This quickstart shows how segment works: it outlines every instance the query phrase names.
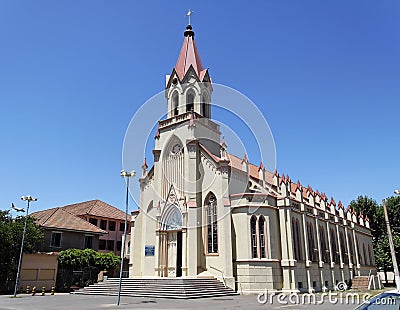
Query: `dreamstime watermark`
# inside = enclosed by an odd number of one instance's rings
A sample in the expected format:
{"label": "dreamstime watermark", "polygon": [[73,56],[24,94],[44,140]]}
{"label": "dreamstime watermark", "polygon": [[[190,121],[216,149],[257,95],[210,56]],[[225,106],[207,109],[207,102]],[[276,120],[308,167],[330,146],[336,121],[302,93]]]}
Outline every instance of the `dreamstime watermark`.
{"label": "dreamstime watermark", "polygon": [[368,293],[348,292],[344,291],[348,288],[346,282],[340,282],[335,286],[336,291],[331,291],[319,293],[301,293],[293,292],[289,293],[285,292],[275,291],[270,292],[266,289],[261,293],[258,294],[257,299],[258,303],[263,304],[272,304],[277,303],[283,305],[293,304],[296,305],[320,305],[325,303],[336,304],[346,304],[357,305],[366,302],[371,299],[372,295]]}

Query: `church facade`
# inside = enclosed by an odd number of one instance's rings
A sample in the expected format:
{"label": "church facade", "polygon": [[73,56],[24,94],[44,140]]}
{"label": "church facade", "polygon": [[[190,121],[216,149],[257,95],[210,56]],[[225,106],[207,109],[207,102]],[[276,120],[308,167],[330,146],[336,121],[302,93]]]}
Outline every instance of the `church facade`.
{"label": "church facade", "polygon": [[249,162],[246,155],[242,158],[229,154],[218,124],[211,120],[211,99],[213,88],[208,70],[203,67],[195,42],[193,29],[189,24],[184,33],[184,40],[176,65],[167,77],[165,90],[167,118],[159,121],[153,152],[154,164],[150,169],[144,161],[140,181],[140,210],[132,212],[131,248],[129,270],[129,277],[201,277],[214,276],[231,288],[243,293],[259,292],[265,289],[280,291],[307,291],[333,289],[338,282],[349,281],[356,275],[368,275],[375,264],[368,218],[353,211],[309,186],[305,187],[299,182],[295,183],[287,176],[265,170],[263,164],[255,165]]}

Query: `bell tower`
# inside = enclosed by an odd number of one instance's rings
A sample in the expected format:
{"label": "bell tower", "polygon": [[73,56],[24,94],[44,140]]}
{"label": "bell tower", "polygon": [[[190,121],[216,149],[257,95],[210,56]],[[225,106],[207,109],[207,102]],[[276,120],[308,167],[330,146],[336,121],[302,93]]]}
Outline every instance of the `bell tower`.
{"label": "bell tower", "polygon": [[170,75],[166,75],[166,88],[165,95],[167,100],[168,118],[170,118],[190,112],[194,112],[206,118],[211,118],[211,109],[210,105],[212,89],[211,80],[208,72],[208,68],[204,69],[201,61],[194,38],[194,32],[190,23],[184,32],[184,39],[177,62]]}

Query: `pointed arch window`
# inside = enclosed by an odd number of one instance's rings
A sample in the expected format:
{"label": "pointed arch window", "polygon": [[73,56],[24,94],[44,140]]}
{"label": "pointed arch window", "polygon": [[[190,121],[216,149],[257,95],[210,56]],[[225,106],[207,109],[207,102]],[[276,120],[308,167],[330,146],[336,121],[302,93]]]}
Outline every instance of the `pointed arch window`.
{"label": "pointed arch window", "polygon": [[251,244],[252,254],[252,258],[258,258],[258,254],[257,235],[257,220],[255,216],[252,216],[251,219],[250,223],[251,229]]}
{"label": "pointed arch window", "polygon": [[161,219],[161,226],[163,230],[178,230],[182,228],[182,214],[179,208],[176,204],[172,204],[174,205],[169,205],[164,212]]}
{"label": "pointed arch window", "polygon": [[348,233],[349,247],[349,252],[352,265],[353,264],[355,263],[354,254],[354,245],[352,237],[351,239],[351,235],[352,234]]}
{"label": "pointed arch window", "polygon": [[373,258],[372,254],[371,247],[372,246],[368,245],[368,253],[369,261],[369,265],[373,265]]}
{"label": "pointed arch window", "polygon": [[342,254],[342,258],[344,263],[347,264],[349,263],[349,258],[348,254],[346,250],[345,239],[343,231],[342,230],[339,234],[340,244]]}
{"label": "pointed arch window", "polygon": [[206,103],[207,105],[206,101],[207,99],[206,100],[206,95],[204,95],[202,96],[201,109],[201,113],[202,115],[207,117],[206,108]]}
{"label": "pointed arch window", "polygon": [[328,262],[330,262],[329,250],[327,246],[326,236],[324,227],[321,224],[319,227],[320,239],[322,256],[322,260],[327,263]]}
{"label": "pointed arch window", "polygon": [[218,236],[217,213],[217,201],[215,195],[211,193],[208,197],[206,201],[206,206],[207,228],[207,253],[218,253]]}
{"label": "pointed arch window", "polygon": [[312,225],[313,224],[309,223],[307,225],[308,247],[309,253],[309,259],[312,261],[317,261],[316,249],[315,244],[314,230]]}
{"label": "pointed arch window", "polygon": [[367,261],[367,257],[366,250],[364,242],[362,247],[363,249],[363,259],[362,263],[360,258],[360,264],[369,265],[369,263]]}
{"label": "pointed arch window", "polygon": [[204,93],[202,97],[201,112],[202,115],[209,118],[210,117],[210,113],[209,108],[210,110],[209,95],[206,93]]}
{"label": "pointed arch window", "polygon": [[258,259],[267,258],[270,256],[269,247],[269,242],[267,238],[268,234],[268,217],[266,218],[262,215],[258,217],[254,214],[250,219],[250,227],[251,249],[251,257]]}
{"label": "pointed arch window", "polygon": [[[359,238],[356,236],[355,244],[357,248],[358,262],[361,265],[363,265],[364,260],[365,262],[365,257],[362,256],[361,249],[361,243],[359,242]],[[356,263],[355,261],[354,263]]]}
{"label": "pointed arch window", "polygon": [[177,91],[175,91],[172,96],[172,114],[173,116],[177,116],[179,113],[178,106],[179,108],[179,96]]}
{"label": "pointed arch window", "polygon": [[301,240],[300,231],[300,227],[298,219],[292,219],[292,229],[293,233],[294,251],[294,258],[297,260],[302,260]]}
{"label": "pointed arch window", "polygon": [[336,235],[333,228],[331,228],[330,231],[330,237],[331,241],[332,253],[333,260],[335,263],[339,263],[340,259],[338,249],[336,238]]}
{"label": "pointed arch window", "polygon": [[265,229],[265,220],[264,216],[260,216],[259,221],[259,231],[260,249],[260,257],[262,258],[266,258],[266,242],[265,234],[266,236]]}
{"label": "pointed arch window", "polygon": [[193,92],[194,91],[189,91],[191,92],[188,92],[186,100],[186,112],[189,112],[194,110],[194,102],[195,96]]}

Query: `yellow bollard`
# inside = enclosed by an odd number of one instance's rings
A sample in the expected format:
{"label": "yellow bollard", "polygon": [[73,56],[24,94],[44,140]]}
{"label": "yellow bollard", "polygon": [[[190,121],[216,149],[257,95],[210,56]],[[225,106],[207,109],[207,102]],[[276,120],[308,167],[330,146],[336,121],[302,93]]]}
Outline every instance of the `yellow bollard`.
{"label": "yellow bollard", "polygon": [[45,286],[42,286],[42,294],[40,295],[45,296]]}
{"label": "yellow bollard", "polygon": [[28,286],[30,285],[26,286],[26,294],[29,294],[30,292],[30,286]]}
{"label": "yellow bollard", "polygon": [[24,290],[22,286],[21,286],[19,291],[21,294]]}
{"label": "yellow bollard", "polygon": [[54,295],[55,289],[54,285],[51,289],[51,295]]}
{"label": "yellow bollard", "polygon": [[36,287],[35,285],[32,289],[32,295],[33,297],[36,293]]}

